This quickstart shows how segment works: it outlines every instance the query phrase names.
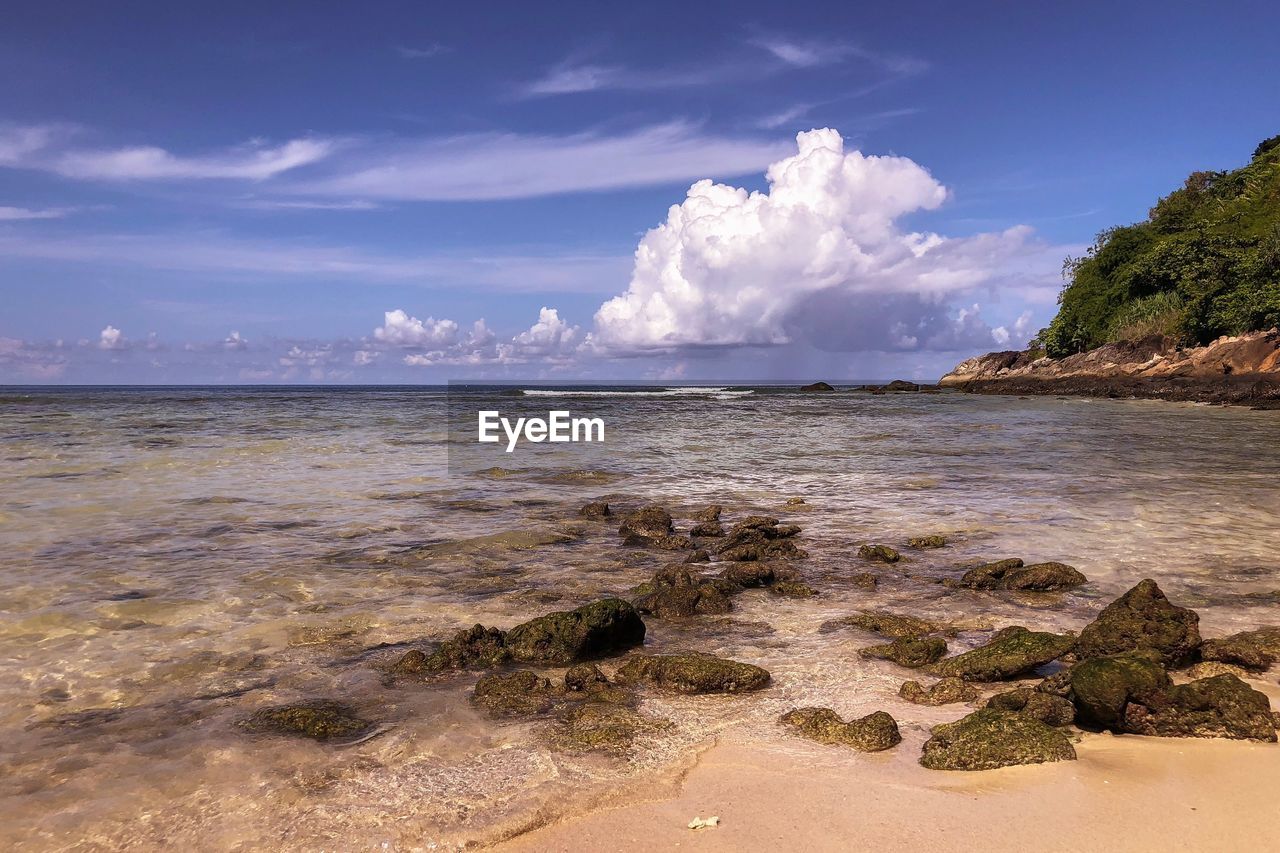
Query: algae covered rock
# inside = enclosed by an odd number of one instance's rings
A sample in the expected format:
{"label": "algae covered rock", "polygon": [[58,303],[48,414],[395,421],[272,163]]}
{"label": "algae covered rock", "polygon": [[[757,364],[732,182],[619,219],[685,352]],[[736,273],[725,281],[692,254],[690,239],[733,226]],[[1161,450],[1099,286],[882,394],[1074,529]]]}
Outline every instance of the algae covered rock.
{"label": "algae covered rock", "polygon": [[248,732],[299,736],[321,741],[353,739],[373,729],[372,723],[359,717],[353,708],[342,703],[326,700],[318,700],[303,703],[284,705],[261,709],[239,723],[240,728]]}
{"label": "algae covered rock", "polygon": [[547,733],[546,738],[556,749],[575,752],[623,753],[629,749],[638,736],[670,729],[672,724],[668,720],[649,717],[627,707],[597,703],[586,703],[566,709]]}
{"label": "algae covered rock", "polygon": [[650,538],[663,537],[673,532],[672,518],[669,512],[660,506],[650,505],[635,511],[625,516],[619,528],[619,534],[624,538],[635,536]]}
{"label": "algae covered rock", "polygon": [[1126,706],[1132,697],[1168,687],[1171,683],[1158,650],[1141,650],[1105,657],[1088,659],[1074,666],[1070,673],[1071,695],[1078,710],[1078,717],[1081,723],[1107,728],[1115,728],[1121,724]]}
{"label": "algae covered rock", "polygon": [[902,558],[898,551],[887,545],[875,544],[864,544],[859,549],[859,556],[863,559],[876,562],[891,563],[896,563]]}
{"label": "algae covered rock", "polygon": [[1135,698],[1126,705],[1120,725],[1123,731],[1136,734],[1173,737],[1227,738],[1272,742],[1277,740],[1275,723],[1267,696],[1253,689],[1233,675],[1225,674],[1148,692]]}
{"label": "algae covered rock", "polygon": [[895,719],[886,712],[878,711],[863,717],[846,722],[831,709],[820,707],[807,707],[790,710],[779,719],[781,723],[792,728],[800,735],[823,744],[849,746],[864,752],[873,752],[889,749],[902,741]]}
{"label": "algae covered rock", "polygon": [[472,701],[494,717],[532,716],[546,712],[553,708],[562,693],[547,679],[527,670],[520,670],[510,673],[492,673],[479,679],[472,694]]}
{"label": "algae covered rock", "polygon": [[953,723],[936,726],[923,748],[920,764],[929,769],[944,770],[985,770],[1007,766],[1051,762],[1076,759],[1076,753],[1069,738],[1057,729],[1022,713],[992,708],[983,708]]}
{"label": "algae covered rock", "polygon": [[1160,653],[1166,665],[1179,666],[1189,661],[1200,646],[1199,617],[1193,610],[1173,605],[1153,580],[1146,579],[1103,609],[1095,620],[1081,631],[1076,651],[1082,659],[1117,654],[1137,649],[1154,649]]}
{"label": "algae covered rock", "polygon": [[769,590],[777,596],[791,598],[809,598],[814,596],[818,593],[805,582],[796,580],[782,580],[770,585]]}
{"label": "algae covered rock", "polygon": [[909,537],[907,541],[908,546],[914,549],[921,550],[941,548],[947,544],[947,540],[944,536],[935,534]]}
{"label": "algae covered rock", "polygon": [[1280,627],[1273,626],[1204,641],[1200,649],[1202,660],[1231,664],[1250,670],[1259,672],[1267,670],[1280,659]]}
{"label": "algae covered rock", "polygon": [[487,668],[497,666],[509,659],[510,655],[506,648],[505,632],[499,629],[476,624],[471,628],[460,631],[430,654],[417,650],[410,650],[392,666],[390,671],[397,675],[421,675],[472,668]]}
{"label": "algae covered rock", "polygon": [[947,647],[946,641],[939,637],[901,638],[890,643],[863,648],[859,653],[863,658],[888,660],[908,668],[918,668],[936,662],[946,655]]}
{"label": "algae covered rock", "polygon": [[570,611],[554,612],[534,619],[508,630],[505,640],[506,647],[513,659],[524,662],[552,665],[563,665],[598,658],[642,644],[645,636],[645,625],[635,608],[623,599],[609,598],[597,601]]}
{"label": "algae covered rock", "polygon": [[1010,559],[985,564],[969,570],[960,578],[959,585],[969,588],[985,590],[1042,591],[1057,591],[1071,588],[1087,583],[1087,578],[1074,567],[1058,562],[1048,562],[1026,565],[1019,559]]}
{"label": "algae covered rock", "polygon": [[689,534],[694,537],[711,538],[725,536],[723,527],[719,521],[702,521],[694,524],[689,530]]}
{"label": "algae covered rock", "polygon": [[685,565],[673,565],[660,570],[648,585],[648,591],[633,601],[636,607],[641,612],[665,618],[690,616],[700,614],[721,614],[729,612],[733,607],[727,594],[737,590],[733,584],[718,578],[707,578]]}
{"label": "algae covered rock", "polygon": [[944,627],[918,617],[896,614],[880,611],[863,611],[855,615],[825,622],[819,628],[820,632],[825,633],[845,627],[855,627],[893,639],[911,639],[942,631]]}
{"label": "algae covered rock", "polygon": [[1058,727],[1071,724],[1075,718],[1075,706],[1067,699],[1031,688],[1018,688],[994,695],[987,700],[984,707],[1018,712],[1032,717],[1047,725]]}
{"label": "algae covered rock", "polygon": [[1034,632],[1019,628],[1014,630],[1007,629],[998,633],[986,644],[970,651],[938,662],[930,666],[928,671],[939,676],[953,676],[968,681],[986,682],[1005,680],[1029,673],[1038,667],[1053,661],[1070,651],[1075,646],[1075,638],[1046,632]]}
{"label": "algae covered rock", "polygon": [[792,539],[801,531],[796,525],[779,525],[777,519],[765,516],[751,516],[735,524],[726,537],[718,543],[715,549],[722,559],[733,561],[756,561],[798,559],[805,558],[808,554],[796,546]]}
{"label": "algae covered rock", "polygon": [[907,681],[901,687],[898,695],[903,699],[914,704],[936,706],[961,702],[975,701],[979,696],[978,690],[960,678],[948,677],[935,682],[927,691],[918,681]]}
{"label": "algae covered rock", "polygon": [[682,653],[663,655],[631,655],[617,673],[617,680],[623,684],[649,684],[667,691],[690,694],[713,693],[737,693],[762,689],[769,684],[770,674],[761,667],[700,653]]}
{"label": "algae covered rock", "polygon": [[609,504],[603,501],[595,501],[585,504],[579,511],[579,515],[586,518],[595,519],[603,519],[610,516],[611,512]]}

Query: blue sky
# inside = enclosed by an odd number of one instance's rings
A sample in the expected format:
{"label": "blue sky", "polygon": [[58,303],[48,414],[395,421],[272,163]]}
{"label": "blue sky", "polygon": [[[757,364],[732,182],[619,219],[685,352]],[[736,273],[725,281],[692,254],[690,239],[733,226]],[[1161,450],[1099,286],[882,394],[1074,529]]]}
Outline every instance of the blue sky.
{"label": "blue sky", "polygon": [[936,376],[968,354],[1020,345],[1052,316],[1062,257],[1082,251],[1101,228],[1138,219],[1192,170],[1239,166],[1257,142],[1280,131],[1280,57],[1275,4],[767,3],[456,4],[415,3],[344,4],[12,3],[0,35],[0,382],[432,382],[462,378],[835,379]]}

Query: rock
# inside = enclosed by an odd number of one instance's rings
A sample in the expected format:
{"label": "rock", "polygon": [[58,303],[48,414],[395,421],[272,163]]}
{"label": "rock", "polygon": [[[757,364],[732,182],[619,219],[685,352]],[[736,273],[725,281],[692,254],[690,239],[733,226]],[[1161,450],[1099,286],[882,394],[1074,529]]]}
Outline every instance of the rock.
{"label": "rock", "polygon": [[807,504],[806,500],[802,497],[790,497],[785,502],[785,506],[794,507],[803,506]]}
{"label": "rock", "polygon": [[1071,695],[1078,710],[1078,719],[1083,724],[1106,728],[1114,728],[1121,724],[1126,706],[1132,697],[1167,687],[1171,684],[1158,651],[1142,650],[1086,660],[1074,666],[1070,673]]}
{"label": "rock", "polygon": [[886,712],[878,711],[863,717],[846,722],[830,708],[807,707],[790,710],[780,718],[780,722],[795,729],[798,734],[820,743],[831,745],[845,745],[864,752],[873,752],[889,749],[902,741],[895,719]]}
{"label": "rock", "polygon": [[985,702],[985,707],[1021,713],[1032,717],[1047,725],[1057,727],[1069,725],[1074,721],[1076,712],[1075,706],[1067,699],[1034,689],[1024,687],[993,695]]}
{"label": "rock", "polygon": [[1280,657],[1280,627],[1265,627],[1252,631],[1243,632],[1225,637],[1205,640],[1201,646],[1200,653],[1203,660],[1234,664],[1246,669],[1260,672],[1269,669]]}
{"label": "rock", "polygon": [[409,651],[391,667],[391,673],[397,675],[421,675],[472,668],[487,668],[497,666],[508,660],[510,655],[506,648],[505,633],[499,629],[476,624],[472,628],[460,631],[429,655],[417,649]]}
{"label": "rock", "polygon": [[284,705],[261,709],[239,723],[240,728],[250,732],[300,736],[322,741],[353,739],[373,729],[373,723],[360,718],[350,706],[329,700],[319,700],[304,703]]}
{"label": "rock", "polygon": [[926,620],[907,615],[894,614],[881,611],[864,611],[855,615],[825,622],[820,626],[819,632],[826,633],[845,627],[855,627],[893,639],[911,639],[942,631],[942,627]]}
{"label": "rock", "polygon": [[877,575],[867,572],[852,573],[847,580],[853,585],[863,589],[874,589],[878,586],[879,578]]}
{"label": "rock", "polygon": [[920,763],[926,768],[940,770],[982,770],[1014,765],[1032,764],[1076,759],[1076,753],[1068,737],[1058,730],[1022,713],[984,707],[953,723],[937,725],[924,745]]}
{"label": "rock", "polygon": [[642,644],[645,636],[645,625],[636,609],[628,602],[615,598],[600,600],[571,611],[554,612],[523,623],[507,632],[506,647],[513,659],[524,662],[558,666],[601,657]]}
{"label": "rock", "polygon": [[602,519],[611,515],[609,504],[602,501],[588,502],[580,509],[579,514],[584,517],[594,519]]}
{"label": "rock", "polygon": [[901,558],[900,553],[891,547],[884,545],[863,544],[859,549],[859,556],[864,559],[872,561],[887,563],[897,563]]}
{"label": "rock", "polygon": [[801,386],[798,390],[802,392],[833,392],[836,388],[825,382],[819,381],[807,385]]}
{"label": "rock", "polygon": [[1198,628],[1199,618],[1194,611],[1171,604],[1153,580],[1146,579],[1104,608],[1096,619],[1081,631],[1076,651],[1081,659],[1111,655],[1137,649],[1154,649],[1160,652],[1166,665],[1178,666],[1188,662],[1199,648],[1201,641]]}
{"label": "rock", "polygon": [[[720,572],[718,578],[743,588],[751,588],[767,586],[775,582],[778,578],[778,568],[775,564],[760,562],[748,562],[731,565]],[[787,574],[786,579],[794,580],[797,576],[793,569],[789,567],[782,567]]]}
{"label": "rock", "polygon": [[710,555],[706,550],[700,549],[696,549],[683,560],[684,564],[707,563],[711,561]]}
{"label": "rock", "polygon": [[1071,669],[1062,669],[1046,677],[1034,688],[1039,691],[1064,698],[1071,698]]}
{"label": "rock", "polygon": [[861,649],[859,653],[863,658],[889,660],[901,666],[909,668],[918,668],[935,662],[944,657],[947,651],[947,644],[942,638],[936,637],[897,639],[890,643]]}
{"label": "rock", "polygon": [[736,535],[747,531],[758,530],[767,535],[778,525],[779,520],[769,516],[757,515],[749,516],[734,524],[731,529],[731,533]]}
{"label": "rock", "polygon": [[978,690],[959,678],[947,677],[936,682],[926,691],[917,681],[907,681],[900,687],[899,696],[905,700],[919,705],[936,706],[960,702],[972,702],[980,696]]}
{"label": "rock", "polygon": [[675,585],[655,584],[653,591],[636,599],[634,603],[639,612],[665,618],[674,618],[698,615],[723,614],[732,611],[732,604],[727,594],[714,583],[706,582],[699,576],[695,575],[689,581]]}
{"label": "rock", "polygon": [[946,537],[940,535],[922,535],[908,538],[907,543],[909,547],[919,550],[934,549],[944,547],[947,543]]}
{"label": "rock", "polygon": [[618,533],[625,539],[633,536],[645,538],[655,538],[665,536],[673,532],[672,518],[669,512],[660,506],[650,505],[635,511],[625,516]]}
{"label": "rock", "polygon": [[671,723],[667,720],[648,717],[630,708],[614,705],[588,702],[566,710],[548,733],[547,739],[555,748],[568,751],[585,751],[615,753],[626,752],[638,736],[671,728]]}
{"label": "rock", "polygon": [[623,684],[646,683],[667,691],[690,694],[713,693],[734,693],[758,690],[769,685],[770,674],[760,667],[700,653],[682,653],[665,655],[632,655],[617,672],[617,680]]}
{"label": "rock", "polygon": [[631,692],[611,683],[601,670],[593,664],[584,663],[575,665],[566,671],[564,678],[565,697],[571,700],[587,699],[592,701],[625,705],[633,704],[634,697]]}
{"label": "rock", "polygon": [[631,547],[647,547],[671,551],[692,549],[695,545],[690,537],[683,535],[644,536],[637,534],[630,534],[623,538],[623,545]]}
{"label": "rock", "polygon": [[716,545],[715,550],[724,560],[739,561],[754,561],[779,560],[804,558],[808,555],[790,540],[800,531],[795,525],[778,526],[775,519],[764,517],[752,517],[734,526],[726,537]]}
{"label": "rock", "polygon": [[1217,661],[1202,661],[1189,668],[1185,674],[1191,681],[1223,674],[1230,674],[1242,679],[1249,677],[1250,673],[1242,667],[1232,664],[1224,663]]}
{"label": "rock", "polygon": [[989,590],[1056,591],[1070,588],[1087,583],[1087,578],[1075,568],[1059,562],[1047,562],[1024,566],[1020,559],[1010,559],[984,564],[967,571],[959,581],[959,585],[967,588]]}
{"label": "rock", "polygon": [[1169,737],[1195,737],[1239,739],[1269,742],[1277,742],[1276,727],[1267,696],[1232,675],[1225,674],[1148,692],[1140,697],[1135,697],[1125,707],[1120,726],[1123,731],[1136,734]]}
{"label": "rock", "polygon": [[519,670],[511,673],[495,673],[483,676],[477,683],[472,694],[472,701],[481,707],[492,717],[532,716],[549,711],[562,694],[546,679],[529,670]]}
{"label": "rock", "polygon": [[704,508],[694,512],[691,517],[696,521],[705,522],[719,522],[724,508],[718,504],[711,504]]}
{"label": "rock", "polygon": [[770,592],[781,597],[794,598],[809,598],[817,595],[817,591],[803,581],[784,580],[776,582],[769,587]]}
{"label": "rock", "polygon": [[986,644],[970,651],[938,662],[930,667],[928,671],[939,676],[954,676],[969,681],[989,682],[1010,679],[1027,673],[1064,655],[1074,647],[1076,638],[1044,632],[1020,630],[999,633]]}
{"label": "rock", "polygon": [[916,383],[903,380],[894,380],[883,386],[884,390],[891,392],[915,392],[921,390],[921,386]]}
{"label": "rock", "polygon": [[723,527],[719,521],[703,521],[695,524],[691,527],[689,532],[690,536],[709,538],[720,537],[725,535]]}

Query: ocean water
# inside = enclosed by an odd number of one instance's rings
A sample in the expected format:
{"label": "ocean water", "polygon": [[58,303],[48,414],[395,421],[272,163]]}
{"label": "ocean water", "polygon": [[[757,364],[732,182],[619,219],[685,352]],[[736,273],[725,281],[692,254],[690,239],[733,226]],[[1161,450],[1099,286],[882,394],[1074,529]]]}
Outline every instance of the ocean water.
{"label": "ocean water", "polygon": [[[178,389],[0,389],[0,848],[18,850],[156,848],[415,849],[497,840],[571,811],[667,785],[715,737],[779,739],[776,716],[794,705],[826,704],[847,715],[888,709],[910,733],[961,715],[959,707],[919,708],[895,696],[909,672],[855,654],[877,638],[855,631],[821,633],[821,623],[865,608],[889,609],[957,623],[966,628],[951,645],[958,652],[1006,625],[1077,631],[1100,607],[1144,577],[1154,577],[1175,602],[1198,609],[1205,636],[1280,622],[1280,420],[1276,413],[1153,402],[926,394],[808,393],[776,388],[522,388]],[[621,547],[616,523],[580,519],[581,504],[602,497],[619,510],[660,502],[686,530],[691,513],[711,502],[725,506],[724,521],[762,512],[802,526],[800,571],[820,595],[800,601],[747,590],[729,616],[647,621],[649,650],[693,648],[764,665],[775,678],[767,692],[739,697],[645,695],[641,710],[674,723],[621,757],[556,752],[544,739],[544,722],[491,722],[468,703],[475,672],[419,683],[388,683],[382,669],[399,655],[478,622],[506,628],[536,615],[624,592],[682,554]],[[263,706],[319,698],[348,702],[379,726],[377,737],[346,747],[245,733],[235,724]],[[513,453],[471,441],[476,409],[531,413],[552,407],[605,420],[605,443],[522,445]],[[1070,594],[1022,596],[947,589],[935,582],[974,562],[1011,556],[1072,563],[1091,581]],[[867,541],[898,546],[906,559],[893,567],[864,563],[855,552]],[[906,536],[944,533],[952,544],[936,551],[908,551]],[[857,586],[852,576],[870,570],[881,578],[874,591]]]}

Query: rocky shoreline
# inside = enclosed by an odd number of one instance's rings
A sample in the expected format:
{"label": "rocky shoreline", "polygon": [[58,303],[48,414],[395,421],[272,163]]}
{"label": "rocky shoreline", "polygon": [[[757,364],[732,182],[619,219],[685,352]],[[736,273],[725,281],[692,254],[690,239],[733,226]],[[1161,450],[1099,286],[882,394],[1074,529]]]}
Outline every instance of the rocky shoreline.
{"label": "rocky shoreline", "polygon": [[995,352],[963,361],[939,381],[939,386],[975,393],[1018,395],[1059,395],[1116,398],[1136,398],[1249,406],[1262,409],[1280,409],[1280,330],[1275,329],[1231,337],[1223,337],[1203,347],[1185,348],[1162,336],[1108,344],[1090,351],[1055,360],[1027,350]]}

